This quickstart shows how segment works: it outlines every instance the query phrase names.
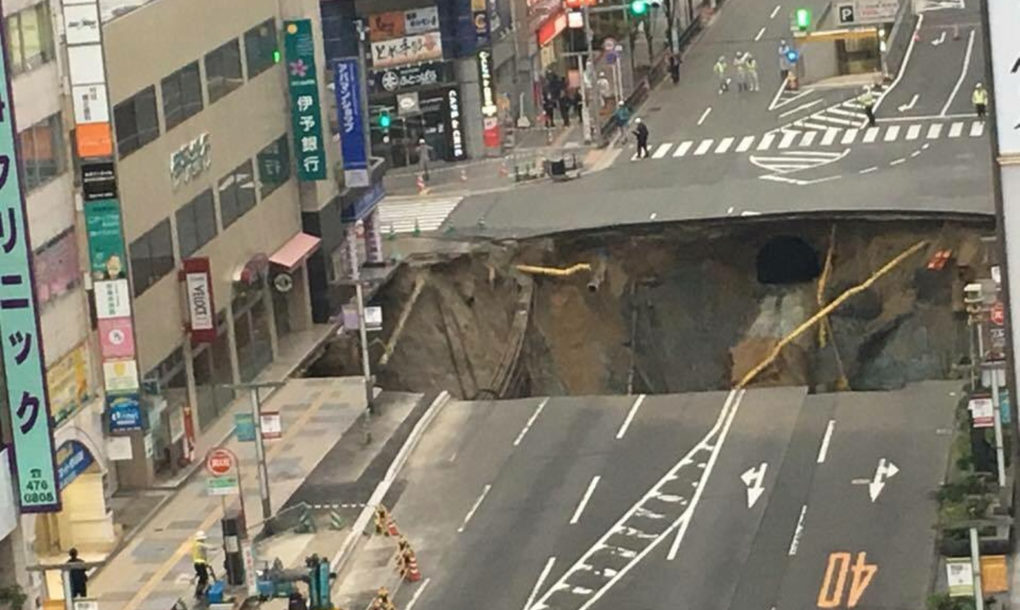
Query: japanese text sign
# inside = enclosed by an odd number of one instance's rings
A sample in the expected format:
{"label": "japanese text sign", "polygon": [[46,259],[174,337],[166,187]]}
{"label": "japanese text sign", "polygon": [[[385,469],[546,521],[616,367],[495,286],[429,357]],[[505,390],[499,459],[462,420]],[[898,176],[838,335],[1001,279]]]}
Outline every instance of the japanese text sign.
{"label": "japanese text sign", "polygon": [[436,32],[408,36],[371,43],[373,68],[382,68],[416,62],[441,59],[443,55],[440,33]]}
{"label": "japanese text sign", "polygon": [[358,60],[354,58],[346,58],[337,61],[334,68],[336,97],[343,167],[345,171],[345,181],[350,186],[367,186],[367,176],[368,160],[366,146],[364,112],[358,70]]}
{"label": "japanese text sign", "polygon": [[31,247],[26,219],[26,206],[19,175],[15,147],[15,129],[13,124],[10,76],[7,70],[7,54],[6,27],[0,37],[4,52],[2,65],[4,87],[0,92],[0,327],[8,404],[10,412],[18,488],[18,499],[22,512],[54,512],[60,510],[60,504],[45,375],[45,365],[31,265]]}
{"label": "japanese text sign", "polygon": [[94,280],[109,280],[126,278],[127,269],[124,242],[122,233],[119,203],[117,199],[103,199],[84,204],[84,210],[90,257],[90,268]]}
{"label": "japanese text sign", "polygon": [[285,21],[285,49],[293,131],[299,181],[322,180],[326,178],[326,158],[322,134],[320,102],[318,92],[318,77],[315,60],[311,21],[307,19]]}

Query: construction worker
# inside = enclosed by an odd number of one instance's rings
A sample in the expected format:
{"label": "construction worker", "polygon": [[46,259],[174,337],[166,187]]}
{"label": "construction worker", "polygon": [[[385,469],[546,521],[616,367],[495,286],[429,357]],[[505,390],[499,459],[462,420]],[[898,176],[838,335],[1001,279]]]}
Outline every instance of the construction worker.
{"label": "construction worker", "polygon": [[747,84],[750,91],[756,92],[760,90],[760,86],[757,62],[753,55],[748,52],[745,56],[745,66],[747,74]]}
{"label": "construction worker", "polygon": [[377,594],[372,603],[371,608],[373,610],[395,610],[395,606],[390,599],[388,589],[385,587],[381,587],[377,590]]}
{"label": "construction worker", "polygon": [[713,68],[718,80],[718,93],[720,95],[728,90],[729,80],[727,76],[727,62],[725,56],[720,56]]}
{"label": "construction worker", "polygon": [[192,544],[192,557],[194,570],[197,580],[197,584],[195,590],[195,597],[200,598],[205,592],[208,586],[210,576],[215,577],[211,568],[208,563],[208,559],[209,547],[206,542],[207,537],[204,531],[199,530],[194,536]]}
{"label": "construction worker", "polygon": [[747,76],[746,71],[745,56],[744,52],[737,52],[735,55],[732,63],[736,77],[737,89],[740,92],[746,91],[748,87]]}
{"label": "construction worker", "polygon": [[975,87],[972,94],[972,101],[977,115],[980,120],[984,120],[987,113],[988,99],[988,92],[979,81]]}
{"label": "construction worker", "polygon": [[858,103],[861,105],[868,119],[868,125],[872,127],[876,126],[876,120],[874,114],[875,96],[870,86],[865,86],[861,95],[857,99]]}
{"label": "construction worker", "polygon": [[779,64],[781,80],[786,82],[793,67],[788,54],[791,49],[786,40],[781,40],[778,49]]}

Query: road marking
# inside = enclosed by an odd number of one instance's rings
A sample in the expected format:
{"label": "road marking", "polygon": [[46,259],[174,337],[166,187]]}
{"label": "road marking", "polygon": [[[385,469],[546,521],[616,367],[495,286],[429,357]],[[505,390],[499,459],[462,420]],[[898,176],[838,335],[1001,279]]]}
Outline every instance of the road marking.
{"label": "road marking", "polygon": [[841,140],[841,144],[845,145],[853,143],[856,139],[860,129],[854,128],[847,130],[844,134]]}
{"label": "road marking", "polygon": [[454,462],[458,454],[456,451],[450,456],[450,457],[448,461],[452,463],[453,462]]}
{"label": "road marking", "polygon": [[571,524],[577,524],[601,477],[599,475],[595,475],[590,482],[569,522]]}
{"label": "road marking", "polygon": [[954,122],[950,127],[948,135],[949,138],[955,138],[959,137],[962,133],[964,125],[963,122]]}
{"label": "road marking", "polygon": [[826,146],[832,145],[841,130],[837,128],[830,128],[826,130],[826,131],[821,141],[819,145]]}
{"label": "road marking", "polygon": [[876,127],[869,127],[865,132],[863,139],[863,143],[871,143],[875,141],[878,137],[880,128]]}
{"label": "road marking", "polygon": [[777,4],[771,13],[769,18],[770,20],[775,18],[781,7],[781,5]]}
{"label": "road marking", "polygon": [[703,112],[701,116],[697,122],[697,125],[702,125],[712,110],[712,107],[710,106]]}
{"label": "road marking", "polygon": [[727,151],[733,143],[735,139],[734,137],[726,137],[721,140],[716,148],[714,152],[717,154],[721,154],[727,152]]}
{"label": "road marking", "polygon": [[711,147],[714,142],[714,139],[707,139],[702,141],[694,151],[694,156],[700,156],[706,154]]}
{"label": "road marking", "polygon": [[819,132],[813,131],[809,131],[804,134],[800,142],[799,141],[799,146],[806,147],[810,146]]}
{"label": "road marking", "polygon": [[785,117],[802,111],[824,102],[824,99],[818,99],[779,114],[779,118],[785,118]]}
{"label": "road marking", "polygon": [[938,46],[945,42],[946,37],[947,33],[944,29],[941,33],[940,37],[932,41],[931,44],[934,46]]}
{"label": "road marking", "polygon": [[764,479],[767,469],[768,464],[763,462],[757,467],[753,466],[743,473],[740,478],[744,483],[747,488],[747,498],[748,508],[752,508],[764,492]]}
{"label": "road marking", "polygon": [[823,115],[825,114],[817,113],[811,116],[814,118],[823,121],[849,127],[852,126],[857,125],[862,117],[858,115],[851,119],[847,119]]}
{"label": "road marking", "polygon": [[754,39],[755,42],[762,40],[760,39],[764,36],[766,29],[767,28],[763,26],[758,32]]}
{"label": "road marking", "polygon": [[685,141],[680,144],[674,152],[672,156],[675,158],[683,157],[686,154],[693,144],[693,141]]}
{"label": "road marking", "polygon": [[639,408],[645,399],[645,394],[640,394],[632,405],[624,421],[616,434],[616,439],[622,439],[626,433]]}
{"label": "road marking", "polygon": [[835,420],[829,420],[822,441],[817,457],[817,463],[820,464],[824,463],[826,459],[829,446],[835,427]]}
{"label": "road marking", "polygon": [[899,158],[890,162],[890,166],[895,166],[903,163],[907,160],[904,158]]}
{"label": "road marking", "polygon": [[[860,599],[878,570],[877,564],[866,564],[866,552],[857,552],[856,560],[851,567],[851,562],[853,554],[849,552],[834,552],[829,554],[825,571],[819,591],[816,604],[818,608],[829,609],[843,606],[844,591],[846,590],[846,608],[851,609],[856,607]],[[849,586],[847,591],[847,575],[851,576]]]}
{"label": "road marking", "polygon": [[899,472],[899,468],[885,458],[880,458],[873,479],[868,485],[870,500],[874,503],[882,492],[887,481]]}
{"label": "road marking", "polygon": [[779,149],[789,148],[798,135],[800,135],[800,132],[794,131],[788,131],[783,133],[784,134],[778,146]]}
{"label": "road marking", "polygon": [[519,446],[524,437],[530,429],[550,399],[545,397],[538,405],[513,443],[513,446]]}
{"label": "road marking", "polygon": [[806,504],[802,506],[795,530],[788,551],[788,556],[795,556],[799,547],[800,540],[803,534],[804,526],[804,521],[807,508]]}
{"label": "road marking", "polygon": [[426,578],[422,583],[420,587],[417,588],[406,606],[405,610],[411,610],[430,582],[432,578]]}
{"label": "road marking", "polygon": [[542,585],[549,574],[555,562],[556,558],[552,555],[547,561],[524,606],[524,610],[529,610],[533,604],[536,596]]}
{"label": "road marking", "polygon": [[[828,128],[828,125],[817,123],[810,122],[805,119],[798,121],[793,125],[807,129],[812,129],[822,131]],[[829,119],[821,118],[821,120],[827,120]],[[816,118],[813,115],[812,118]]]}
{"label": "road marking", "polygon": [[766,133],[760,141],[756,149],[760,151],[768,150],[771,146],[775,138],[775,134],[770,132],[771,133]]}
{"label": "road marking", "polygon": [[903,77],[907,66],[912,55],[915,43],[919,38],[919,33],[924,20],[924,13],[919,15],[898,72],[896,77],[889,87],[878,99],[873,109],[876,112],[886,97],[899,83]]}
{"label": "road marking", "polygon": [[903,104],[898,107],[899,112],[904,112],[913,109],[917,102],[919,98],[919,94],[914,94],[910,102],[906,104]]}
{"label": "road marking", "polygon": [[940,136],[942,129],[943,125],[941,123],[937,123],[930,126],[926,135],[927,139],[936,139]]}
{"label": "road marking", "polygon": [[876,118],[877,122],[882,123],[910,122],[923,121],[941,121],[963,119],[972,119],[978,116],[974,113],[954,113],[943,116],[941,115],[922,115],[903,117],[892,117]]}
{"label": "road marking", "polygon": [[975,30],[972,29],[969,36],[967,47],[961,72],[957,81],[950,95],[942,109],[940,115],[945,116],[960,88],[967,74],[975,40]]}
{"label": "road marking", "polygon": [[922,151],[919,149],[920,150],[916,150],[911,153],[910,156],[912,158],[916,157],[920,155]]}
{"label": "road marking", "polygon": [[862,113],[858,111],[844,109],[843,105],[829,108],[828,112],[850,118],[856,120],[862,119]]}
{"label": "road marking", "polygon": [[462,526],[457,529],[458,533],[462,533],[475,513],[482,503],[489,492],[492,486],[491,484],[486,484],[482,492],[473,505],[465,517]]}
{"label": "road marking", "polygon": [[740,142],[736,148],[734,152],[741,153],[745,152],[750,149],[755,139],[755,136],[745,136]]}
{"label": "road marking", "polygon": [[652,159],[660,159],[666,156],[666,155],[672,146],[672,143],[663,143],[658,147],[652,155]]}
{"label": "road marking", "polygon": [[918,139],[923,126],[919,124],[915,124],[908,127],[906,134],[906,140],[910,141]]}
{"label": "road marking", "polygon": [[874,172],[878,170],[878,166],[871,166],[871,167],[863,169],[858,172],[861,174],[865,174]]}
{"label": "road marking", "polygon": [[970,133],[970,137],[979,137],[983,134],[985,125],[984,121],[976,121],[971,124]]}
{"label": "road marking", "polygon": [[896,125],[893,125],[889,127],[888,126],[884,139],[885,142],[890,142],[895,141],[898,137],[900,130],[900,126]]}

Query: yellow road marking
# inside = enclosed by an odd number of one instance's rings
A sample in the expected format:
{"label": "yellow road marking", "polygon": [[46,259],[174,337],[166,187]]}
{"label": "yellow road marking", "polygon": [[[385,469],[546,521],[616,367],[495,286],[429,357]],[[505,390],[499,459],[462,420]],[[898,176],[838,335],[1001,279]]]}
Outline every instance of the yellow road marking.
{"label": "yellow road marking", "polygon": [[866,552],[857,552],[856,561],[851,566],[852,552],[838,552],[830,553],[816,603],[818,608],[827,609],[836,608],[842,606],[848,573],[851,577],[847,595],[846,608],[855,608],[878,570],[877,564],[866,564]]}

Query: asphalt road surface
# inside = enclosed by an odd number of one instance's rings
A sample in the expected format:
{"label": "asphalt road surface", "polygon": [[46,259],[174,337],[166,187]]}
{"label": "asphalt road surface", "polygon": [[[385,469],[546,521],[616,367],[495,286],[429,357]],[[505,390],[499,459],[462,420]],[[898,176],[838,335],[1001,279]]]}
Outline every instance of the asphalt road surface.
{"label": "asphalt road surface", "polygon": [[[921,608],[932,577],[935,507],[930,495],[942,479],[948,454],[957,382],[925,382],[895,392],[807,395],[803,388],[756,389],[743,392],[620,397],[530,399],[493,403],[452,403],[438,416],[402,474],[408,483],[393,512],[415,549],[425,579],[396,592],[397,607],[408,610],[528,610],[589,608],[787,610],[814,608]],[[341,602],[358,609],[368,602],[370,591],[347,590],[341,583]]]}
{"label": "asphalt road surface", "polygon": [[[878,125],[871,130],[857,100],[861,85],[806,87],[794,92],[780,88],[777,48],[780,39],[787,36],[791,5],[728,0],[715,20],[685,55],[680,84],[663,83],[638,112],[650,127],[650,159],[635,159],[633,144],[613,151],[617,157],[608,169],[569,182],[537,185],[467,197],[446,220],[444,229],[463,236],[518,237],[623,224],[712,219],[768,214],[880,214],[989,216],[992,212],[990,129],[974,115],[970,99],[974,85],[984,80],[983,40],[976,5],[923,12],[905,62],[877,104]],[[712,65],[721,55],[731,60],[737,52],[751,52],[758,58],[761,91],[719,93]],[[821,14],[824,3],[798,2]]]}

